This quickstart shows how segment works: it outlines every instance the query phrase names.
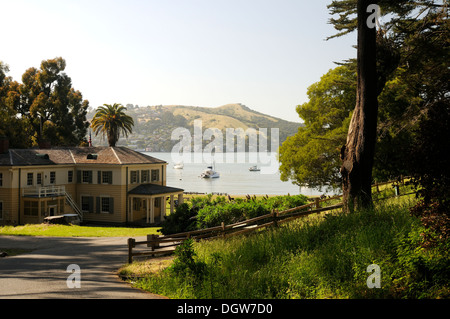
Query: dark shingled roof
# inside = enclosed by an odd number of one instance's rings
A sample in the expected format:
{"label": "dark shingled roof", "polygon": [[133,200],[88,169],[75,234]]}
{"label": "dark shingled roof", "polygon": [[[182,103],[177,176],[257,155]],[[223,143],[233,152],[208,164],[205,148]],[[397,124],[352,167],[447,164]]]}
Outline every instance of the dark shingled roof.
{"label": "dark shingled roof", "polygon": [[182,189],[177,188],[158,185],[152,184],[142,184],[127,193],[131,194],[129,195],[158,195],[162,194],[171,193],[184,192],[184,190]]}
{"label": "dark shingled roof", "polygon": [[[74,147],[72,148],[36,149],[9,149],[6,153],[0,154],[0,166],[21,166],[44,165],[82,164],[114,164],[118,165],[143,164],[165,164],[166,162],[162,160],[134,151],[125,147]],[[88,157],[89,155],[96,155]]]}

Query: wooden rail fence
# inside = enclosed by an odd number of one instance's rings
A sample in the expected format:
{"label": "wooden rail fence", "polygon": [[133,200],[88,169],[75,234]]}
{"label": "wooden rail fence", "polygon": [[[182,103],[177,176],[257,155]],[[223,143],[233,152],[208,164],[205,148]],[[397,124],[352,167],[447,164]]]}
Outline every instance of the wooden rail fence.
{"label": "wooden rail fence", "polygon": [[[182,244],[182,242],[188,239],[200,240],[204,239],[225,238],[237,235],[253,232],[261,228],[277,226],[284,223],[309,215],[341,208],[343,207],[343,202],[321,208],[322,203],[333,200],[341,199],[342,195],[322,199],[318,197],[311,203],[279,212],[275,211],[269,214],[228,225],[224,225],[224,223],[220,226],[193,231],[162,236],[158,235],[148,235],[146,241],[137,241],[133,238],[128,238],[128,263],[132,264],[134,256],[152,256],[164,254],[169,254],[175,251],[176,247]],[[400,194],[397,187],[399,181],[392,181],[373,185],[379,193],[379,186],[388,184],[392,184],[396,191],[395,197],[413,194],[411,193]],[[133,251],[138,246],[147,246],[146,250],[137,252]],[[404,183],[404,178],[399,182]],[[387,199],[392,197],[379,199],[382,200]]]}
{"label": "wooden rail fence", "polygon": [[[138,241],[133,238],[128,238],[128,263],[133,263],[133,256],[152,256],[171,253],[184,241],[188,239],[199,240],[203,239],[226,238],[232,236],[253,232],[259,229],[267,227],[276,226],[304,216],[317,213],[341,208],[344,205],[341,203],[321,208],[321,204],[327,201],[338,199],[343,196],[340,195],[324,199],[317,198],[311,203],[279,212],[275,210],[269,214],[264,215],[243,221],[228,225],[222,224],[223,225],[210,228],[187,232],[162,236],[156,235],[148,235],[146,241]],[[146,246],[148,249],[138,252],[132,251],[138,246]]]}

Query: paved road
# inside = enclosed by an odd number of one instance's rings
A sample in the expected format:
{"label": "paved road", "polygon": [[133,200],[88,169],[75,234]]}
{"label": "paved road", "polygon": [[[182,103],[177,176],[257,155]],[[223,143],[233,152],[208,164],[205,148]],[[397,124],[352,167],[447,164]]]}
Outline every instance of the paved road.
{"label": "paved road", "polygon": [[[68,238],[0,236],[0,249],[13,248],[32,249],[32,252],[12,257],[0,258],[0,299],[150,299],[161,299],[162,297],[144,292],[133,288],[128,284],[120,280],[116,274],[118,268],[127,262],[127,238]],[[67,266],[75,264],[80,267],[81,288],[68,288],[67,279],[72,274],[67,272]],[[139,237],[138,240],[146,240]]]}

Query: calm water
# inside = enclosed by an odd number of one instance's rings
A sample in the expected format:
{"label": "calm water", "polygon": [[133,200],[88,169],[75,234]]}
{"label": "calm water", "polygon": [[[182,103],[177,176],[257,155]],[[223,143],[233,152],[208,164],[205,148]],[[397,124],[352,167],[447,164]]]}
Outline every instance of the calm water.
{"label": "calm water", "polygon": [[282,182],[278,171],[274,174],[263,174],[260,172],[253,172],[249,171],[249,167],[256,165],[261,168],[269,165],[259,162],[249,162],[249,155],[245,153],[246,159],[244,163],[236,161],[232,163],[224,158],[223,163],[214,163],[215,170],[220,173],[220,178],[210,179],[204,179],[200,177],[201,173],[212,163],[184,163],[184,169],[173,169],[174,163],[171,153],[163,153],[143,152],[143,153],[166,161],[170,164],[167,167],[167,186],[182,188],[187,192],[210,193],[225,193],[233,195],[262,195],[266,194],[271,195],[303,194],[308,196],[313,195],[320,195],[325,192],[307,188],[301,188],[289,182]]}

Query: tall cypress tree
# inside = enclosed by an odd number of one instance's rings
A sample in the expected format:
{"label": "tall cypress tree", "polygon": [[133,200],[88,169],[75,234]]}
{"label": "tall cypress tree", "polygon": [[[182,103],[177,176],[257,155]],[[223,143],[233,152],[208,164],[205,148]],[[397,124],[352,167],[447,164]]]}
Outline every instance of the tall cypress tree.
{"label": "tall cypress tree", "polygon": [[[441,61],[433,55],[428,47],[435,39],[434,35],[442,33],[443,26],[448,25],[446,18],[447,1],[425,0],[401,0],[397,1],[383,0],[376,1],[356,0],[335,0],[328,6],[331,14],[339,16],[329,20],[339,32],[330,38],[337,37],[357,30],[358,34],[357,58],[358,70],[357,102],[351,123],[349,127],[347,142],[343,147],[341,153],[342,164],[341,171],[343,183],[344,202],[348,211],[355,208],[372,206],[371,191],[372,171],[377,132],[378,95],[382,92],[388,78],[397,70],[402,69],[402,76],[407,79],[416,79],[418,75],[423,74],[424,65],[437,66],[442,65]],[[439,92],[445,92],[445,86],[439,82],[448,83],[448,81],[437,80],[433,74],[439,74],[436,70],[427,74],[432,82],[418,83],[414,86],[417,92],[424,100],[424,106],[438,95],[433,88],[438,87]],[[384,24],[384,28],[377,30],[368,24],[369,18],[372,14],[368,8],[372,4],[379,5],[385,14],[391,14],[390,20]],[[439,72],[448,73],[448,68],[443,67]],[[445,41],[440,41],[444,48],[449,48]]]}
{"label": "tall cypress tree", "polygon": [[372,182],[372,172],[377,131],[377,116],[378,112],[377,89],[376,29],[368,25],[369,14],[368,7],[372,4],[372,0],[358,0],[357,7],[357,28],[358,32],[357,61],[357,98],[356,105],[350,125],[346,143],[341,152],[341,158],[343,162],[341,169],[343,184],[343,200],[347,210],[372,206],[371,188]]}

